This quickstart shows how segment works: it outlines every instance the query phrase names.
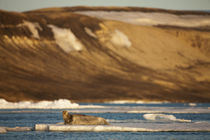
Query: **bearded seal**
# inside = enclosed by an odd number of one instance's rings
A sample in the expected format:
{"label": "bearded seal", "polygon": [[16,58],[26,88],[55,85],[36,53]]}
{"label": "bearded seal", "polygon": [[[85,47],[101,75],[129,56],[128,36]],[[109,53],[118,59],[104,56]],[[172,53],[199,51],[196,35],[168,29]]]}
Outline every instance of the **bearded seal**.
{"label": "bearded seal", "polygon": [[86,115],[80,114],[71,114],[67,111],[64,111],[62,112],[63,116],[64,124],[67,125],[65,124],[72,125],[109,125],[109,124],[104,118],[93,116]]}

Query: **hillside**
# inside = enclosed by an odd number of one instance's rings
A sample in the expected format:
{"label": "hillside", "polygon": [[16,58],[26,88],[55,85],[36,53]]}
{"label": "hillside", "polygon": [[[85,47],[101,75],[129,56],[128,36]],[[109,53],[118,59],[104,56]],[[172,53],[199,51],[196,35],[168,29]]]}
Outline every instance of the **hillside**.
{"label": "hillside", "polygon": [[[86,7],[53,8],[31,11],[20,13],[4,11],[0,11],[0,97],[10,101],[14,101],[31,100],[35,101],[44,100],[52,100],[62,98],[69,99],[78,102],[100,102],[114,100],[123,100],[127,99],[134,100],[159,101],[186,102],[210,102],[210,34],[209,30],[210,20],[210,14],[202,12],[169,11],[160,9],[130,8],[102,7],[95,8]],[[136,14],[128,15],[133,12],[141,12]]]}

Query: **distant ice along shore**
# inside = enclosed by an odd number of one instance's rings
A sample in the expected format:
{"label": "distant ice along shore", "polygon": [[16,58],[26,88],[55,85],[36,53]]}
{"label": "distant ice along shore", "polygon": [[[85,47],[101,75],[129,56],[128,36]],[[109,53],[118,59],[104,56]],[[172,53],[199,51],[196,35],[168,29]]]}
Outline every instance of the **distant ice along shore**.
{"label": "distant ice along shore", "polygon": [[[72,109],[93,108],[106,108],[106,106],[96,105],[90,105],[92,104],[86,105],[80,105],[77,103],[72,103],[70,100],[66,99],[60,99],[52,101],[40,101],[36,102],[30,101],[10,102],[9,102],[4,99],[1,99],[0,97],[0,109]],[[171,102],[165,101],[153,101],[135,100],[115,100],[111,101],[107,101],[103,103],[108,104],[166,104]],[[196,103],[188,103],[189,106],[193,107],[197,105]]]}
{"label": "distant ice along shore", "polygon": [[103,108],[102,106],[88,105],[89,106],[84,105],[80,105],[76,103],[72,103],[71,101],[66,99],[62,99],[51,101],[43,101],[35,102],[29,101],[13,102],[9,102],[4,99],[0,99],[0,109],[57,109],[74,108]]}
{"label": "distant ice along shore", "polygon": [[167,101],[151,101],[137,100],[112,100],[114,101],[109,101],[105,103],[116,104],[127,104],[131,103],[138,104],[157,104],[170,103]]}

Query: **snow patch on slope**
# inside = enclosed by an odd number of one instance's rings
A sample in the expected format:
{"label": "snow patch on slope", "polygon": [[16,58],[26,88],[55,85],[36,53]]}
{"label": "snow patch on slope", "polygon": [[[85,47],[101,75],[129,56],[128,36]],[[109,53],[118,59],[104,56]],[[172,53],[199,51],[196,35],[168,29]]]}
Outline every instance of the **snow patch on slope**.
{"label": "snow patch on slope", "polygon": [[90,36],[94,38],[98,38],[97,37],[94,32],[90,29],[86,27],[84,29],[86,33]]}
{"label": "snow patch on slope", "polygon": [[54,36],[56,42],[59,46],[64,52],[69,53],[71,51],[81,51],[83,47],[82,43],[80,42],[72,32],[71,29],[61,28],[57,27],[53,25],[48,25],[48,27],[50,27],[52,29]]}
{"label": "snow patch on slope", "polygon": [[28,28],[32,34],[33,37],[39,39],[40,37],[39,36],[38,29],[41,30],[42,30],[42,29],[38,23],[34,23],[27,21],[24,20],[23,23],[18,25],[19,26],[24,26],[28,27]]}
{"label": "snow patch on slope", "polygon": [[112,44],[116,45],[117,46],[126,47],[130,47],[132,43],[130,41],[126,35],[120,31],[116,29],[114,32],[113,34],[112,32],[111,39]]}

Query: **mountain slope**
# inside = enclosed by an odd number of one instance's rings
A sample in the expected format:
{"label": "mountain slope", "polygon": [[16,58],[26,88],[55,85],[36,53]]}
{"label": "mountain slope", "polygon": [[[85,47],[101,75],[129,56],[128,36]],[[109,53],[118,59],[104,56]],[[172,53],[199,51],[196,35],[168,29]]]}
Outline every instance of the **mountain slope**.
{"label": "mountain slope", "polygon": [[155,100],[179,102],[209,102],[210,100],[210,33],[207,29],[201,30],[190,28],[171,27],[162,25],[161,27],[137,25],[115,20],[107,20],[100,18],[75,13],[74,8],[57,8],[52,9],[45,9],[22,13],[0,11],[0,97],[10,101],[33,100],[51,100],[61,98],[65,98],[79,102],[100,101],[117,100],[121,99],[144,100]]}

